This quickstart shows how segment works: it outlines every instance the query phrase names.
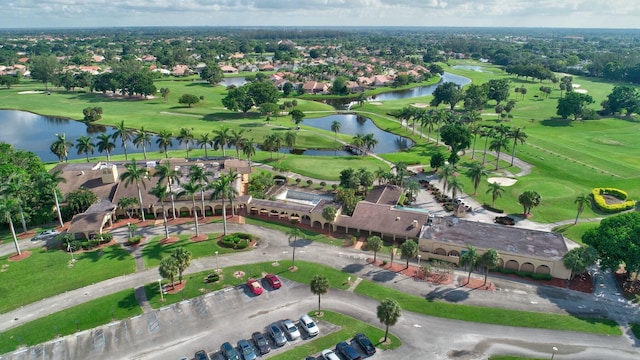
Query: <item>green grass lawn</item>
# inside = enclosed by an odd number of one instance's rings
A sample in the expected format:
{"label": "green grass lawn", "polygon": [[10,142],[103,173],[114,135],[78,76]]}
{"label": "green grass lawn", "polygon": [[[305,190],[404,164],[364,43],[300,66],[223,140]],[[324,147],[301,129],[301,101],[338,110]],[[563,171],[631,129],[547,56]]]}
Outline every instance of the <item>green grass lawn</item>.
{"label": "green grass lawn", "polygon": [[[398,347],[403,343],[393,334],[391,326],[389,334],[390,345],[384,345],[380,342],[384,337],[384,329],[379,328],[365,323],[352,317],[332,311],[323,310],[323,317],[315,319],[332,323],[340,327],[338,331],[307,341],[303,344],[283,353],[272,357],[275,359],[302,359],[312,354],[316,354],[325,349],[333,349],[339,341],[349,341],[356,333],[364,333],[378,349],[388,350],[392,350]],[[311,311],[309,315],[315,318],[315,312]]]}
{"label": "green grass lawn", "polygon": [[[171,244],[163,245],[158,241],[165,236],[157,236],[148,241],[142,250],[142,254],[146,268],[149,268],[158,266],[162,258],[170,255],[177,247],[184,247],[192,253],[192,259],[214,255],[217,250],[220,254],[233,253],[242,250],[236,250],[223,247],[217,244],[217,240],[221,234],[218,233],[208,234],[208,240],[205,241],[193,242],[189,240],[191,234],[179,235],[179,241]],[[248,251],[252,249],[245,249]]]}
{"label": "green grass lawn", "polygon": [[598,222],[586,222],[583,223],[563,225],[555,228],[554,231],[561,233],[567,238],[579,244],[584,245],[582,241],[582,237],[587,230],[598,227],[600,223]]}
{"label": "green grass lawn", "polygon": [[621,335],[621,331],[617,323],[613,320],[592,318],[583,318],[565,315],[520,311],[453,304],[436,301],[428,301],[421,297],[411,295],[379,285],[369,281],[362,281],[355,290],[355,292],[381,301],[390,297],[398,301],[403,310],[433,316],[473,322],[511,326],[594,333],[610,335]]}
{"label": "green grass lawn", "polygon": [[53,296],[58,294],[122,275],[133,273],[135,269],[134,260],[129,253],[118,245],[114,245],[97,250],[75,254],[76,261],[71,265],[71,255],[63,251],[52,249],[53,250],[33,249],[29,258],[16,262],[9,262],[7,256],[0,258],[0,263],[2,267],[2,281],[0,281],[0,293],[2,293],[2,300],[0,304],[0,312],[4,313],[24,305]]}
{"label": "green grass lawn", "polygon": [[7,353],[16,349],[20,346],[31,346],[51,340],[59,336],[65,336],[76,332],[93,328],[116,320],[129,318],[141,314],[142,310],[138,304],[132,289],[128,289],[78,305],[33,321],[9,330],[0,334],[0,353]]}

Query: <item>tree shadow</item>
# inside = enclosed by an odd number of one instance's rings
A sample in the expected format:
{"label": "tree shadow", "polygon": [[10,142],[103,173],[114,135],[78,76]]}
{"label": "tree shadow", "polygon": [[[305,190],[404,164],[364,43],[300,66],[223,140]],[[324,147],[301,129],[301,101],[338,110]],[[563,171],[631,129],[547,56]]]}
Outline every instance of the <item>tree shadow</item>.
{"label": "tree shadow", "polygon": [[431,301],[436,300],[444,300],[448,302],[455,303],[461,302],[467,300],[469,296],[468,292],[458,289],[442,288],[438,287],[430,292],[425,296],[426,299]]}
{"label": "tree shadow", "polygon": [[552,119],[547,119],[540,121],[540,124],[544,126],[555,127],[569,127],[573,126],[573,121],[566,119],[566,120],[558,118],[550,118]]}
{"label": "tree shadow", "polygon": [[376,273],[372,276],[372,280],[376,281],[377,282],[387,282],[391,281],[397,277],[397,274],[394,272],[385,270],[381,270]]}
{"label": "tree shadow", "polygon": [[356,273],[360,271],[364,268],[365,265],[363,264],[358,263],[355,263],[344,266],[342,269],[343,272],[352,273]]}
{"label": "tree shadow", "polygon": [[291,241],[289,245],[292,247],[296,247],[298,248],[307,246],[313,243],[313,241],[309,239],[301,238],[302,239],[297,239],[297,241]]}

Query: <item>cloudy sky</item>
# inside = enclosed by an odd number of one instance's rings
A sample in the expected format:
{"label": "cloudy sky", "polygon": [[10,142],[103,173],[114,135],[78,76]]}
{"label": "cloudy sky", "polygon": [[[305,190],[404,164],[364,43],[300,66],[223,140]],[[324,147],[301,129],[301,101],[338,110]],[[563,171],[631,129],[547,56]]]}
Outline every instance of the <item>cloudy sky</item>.
{"label": "cloudy sky", "polygon": [[640,7],[637,0],[45,0],[0,0],[0,28],[102,27],[139,26],[465,26],[616,28],[640,28]]}

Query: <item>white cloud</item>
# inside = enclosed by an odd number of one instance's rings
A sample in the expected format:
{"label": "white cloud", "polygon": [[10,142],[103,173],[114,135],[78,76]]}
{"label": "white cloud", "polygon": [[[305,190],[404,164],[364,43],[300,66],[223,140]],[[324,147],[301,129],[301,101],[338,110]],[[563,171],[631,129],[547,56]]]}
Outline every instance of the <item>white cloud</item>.
{"label": "white cloud", "polygon": [[155,25],[190,26],[194,25],[245,26],[284,26],[422,26],[426,24],[436,26],[544,26],[561,27],[638,27],[637,20],[640,15],[640,7],[628,0],[392,0],[154,0],[139,1],[117,0],[11,0],[0,8],[1,27],[41,27],[142,26]]}

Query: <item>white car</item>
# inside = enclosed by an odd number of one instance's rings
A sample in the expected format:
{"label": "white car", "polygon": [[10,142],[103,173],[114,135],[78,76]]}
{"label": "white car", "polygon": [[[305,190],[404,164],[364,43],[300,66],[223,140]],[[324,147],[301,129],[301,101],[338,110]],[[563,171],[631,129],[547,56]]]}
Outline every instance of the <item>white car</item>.
{"label": "white car", "polygon": [[300,317],[300,327],[304,329],[310,337],[311,337],[315,336],[319,334],[319,329],[317,325],[309,315],[305,314]]}
{"label": "white car", "polygon": [[294,340],[295,339],[300,338],[301,335],[298,329],[292,321],[288,319],[282,321],[282,326],[287,336],[290,340]]}
{"label": "white car", "polygon": [[321,354],[324,360],[340,360],[340,358],[336,355],[334,351],[329,349],[328,349],[321,351]]}
{"label": "white car", "polygon": [[42,240],[50,238],[55,236],[59,234],[59,232],[53,229],[49,230],[46,230],[41,232],[35,236],[34,236],[32,240]]}

